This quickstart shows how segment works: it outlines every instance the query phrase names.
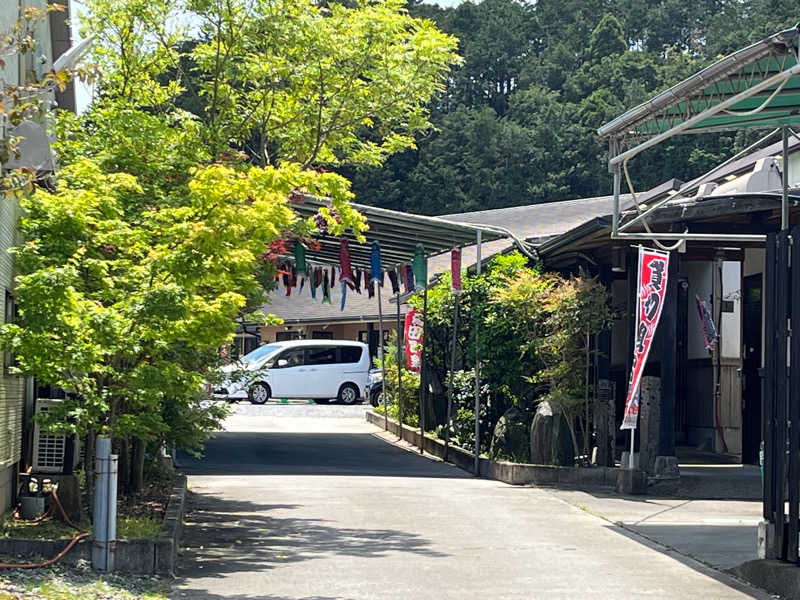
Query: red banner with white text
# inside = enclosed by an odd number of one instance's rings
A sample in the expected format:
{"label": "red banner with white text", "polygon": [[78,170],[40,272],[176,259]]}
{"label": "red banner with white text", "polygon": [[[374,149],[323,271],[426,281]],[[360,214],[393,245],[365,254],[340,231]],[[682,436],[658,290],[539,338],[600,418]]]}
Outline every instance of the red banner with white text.
{"label": "red banner with white text", "polygon": [[639,385],[655,332],[662,312],[667,286],[669,257],[669,253],[639,247],[638,299],[637,318],[635,331],[633,365],[626,401],[624,416],[621,429],[636,429],[639,411]]}
{"label": "red banner with white text", "polygon": [[423,339],[423,320],[421,311],[412,310],[405,316],[405,325],[404,329],[405,335],[405,349],[406,365],[409,370],[419,373],[421,368],[421,362]]}

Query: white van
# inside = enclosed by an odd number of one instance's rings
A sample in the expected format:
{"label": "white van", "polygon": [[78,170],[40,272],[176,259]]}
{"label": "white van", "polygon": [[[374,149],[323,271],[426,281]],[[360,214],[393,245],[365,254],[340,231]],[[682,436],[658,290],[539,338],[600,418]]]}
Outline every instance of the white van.
{"label": "white van", "polygon": [[346,404],[352,404],[369,395],[369,382],[370,360],[368,345],[360,342],[339,340],[304,340],[270,343],[255,349],[235,363],[224,367],[225,379],[219,388],[214,390],[214,396],[234,401],[248,398],[253,404],[263,404],[271,398],[295,398],[312,399],[319,402],[335,399]]}

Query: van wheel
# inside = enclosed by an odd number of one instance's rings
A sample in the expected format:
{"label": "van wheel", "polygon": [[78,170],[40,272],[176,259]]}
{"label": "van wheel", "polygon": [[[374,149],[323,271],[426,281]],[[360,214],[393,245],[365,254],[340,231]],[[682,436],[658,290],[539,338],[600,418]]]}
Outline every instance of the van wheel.
{"label": "van wheel", "polygon": [[249,388],[248,395],[251,403],[261,405],[266,403],[271,396],[271,392],[270,387],[265,383],[259,382],[254,384]]}
{"label": "van wheel", "polygon": [[349,405],[354,403],[358,401],[359,397],[359,390],[353,383],[347,383],[343,384],[339,391],[337,399],[341,402]]}

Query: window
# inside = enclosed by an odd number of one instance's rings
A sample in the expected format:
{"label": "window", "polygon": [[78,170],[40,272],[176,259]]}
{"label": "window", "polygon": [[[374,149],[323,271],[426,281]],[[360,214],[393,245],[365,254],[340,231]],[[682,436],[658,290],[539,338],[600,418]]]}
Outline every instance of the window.
{"label": "window", "polygon": [[[294,348],[286,351],[279,355],[278,361],[286,360],[287,364],[283,365],[284,368],[299,366],[303,366],[304,348]],[[275,364],[277,365],[277,360]]]}
{"label": "window", "polygon": [[342,346],[340,349],[341,356],[340,357],[340,363],[357,363],[360,361],[362,354],[362,348],[355,346]]}
{"label": "window", "polygon": [[[6,290],[5,294],[4,321],[7,324],[15,322],[17,314],[17,306],[16,306],[13,294]],[[3,369],[4,375],[8,375],[10,367],[16,366],[17,362],[10,352],[3,352]]]}
{"label": "window", "polygon": [[324,347],[317,347],[309,348],[306,360],[306,365],[321,365],[336,364],[336,348],[326,346]]}
{"label": "window", "polygon": [[312,339],[333,339],[333,332],[327,331],[313,331],[312,334]]}
{"label": "window", "polygon": [[284,341],[288,341],[300,339],[300,335],[298,331],[284,331],[282,332],[276,332],[276,342]]}

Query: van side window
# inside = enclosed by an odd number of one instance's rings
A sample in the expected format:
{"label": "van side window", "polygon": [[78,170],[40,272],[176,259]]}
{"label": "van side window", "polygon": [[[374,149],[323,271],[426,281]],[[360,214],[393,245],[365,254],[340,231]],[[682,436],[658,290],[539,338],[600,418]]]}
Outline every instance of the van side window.
{"label": "van side window", "polygon": [[343,346],[340,348],[341,356],[339,362],[342,363],[357,363],[360,361],[362,353],[362,348],[357,346]]}
{"label": "van side window", "polygon": [[285,367],[303,366],[303,362],[304,352],[303,348],[296,348],[287,350],[281,354],[275,362],[276,366],[279,360],[287,360]]}
{"label": "van side window", "polygon": [[336,364],[336,347],[313,347],[307,349],[307,354],[305,364],[308,365],[321,365]]}

